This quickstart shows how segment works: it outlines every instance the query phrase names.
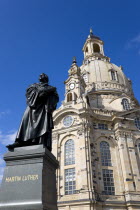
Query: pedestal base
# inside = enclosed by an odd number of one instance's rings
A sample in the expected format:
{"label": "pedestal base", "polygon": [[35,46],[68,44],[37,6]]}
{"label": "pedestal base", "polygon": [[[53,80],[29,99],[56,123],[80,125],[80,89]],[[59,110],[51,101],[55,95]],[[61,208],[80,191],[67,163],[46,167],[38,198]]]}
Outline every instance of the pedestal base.
{"label": "pedestal base", "polygon": [[4,159],[6,162],[6,167],[4,171],[4,175],[0,189],[0,209],[5,210],[36,210],[34,209],[43,210],[57,210],[57,203],[56,184],[56,180],[55,171],[58,166],[58,162],[50,151],[43,147],[43,145],[38,145],[34,146],[15,148],[13,152],[9,152],[5,154]]}

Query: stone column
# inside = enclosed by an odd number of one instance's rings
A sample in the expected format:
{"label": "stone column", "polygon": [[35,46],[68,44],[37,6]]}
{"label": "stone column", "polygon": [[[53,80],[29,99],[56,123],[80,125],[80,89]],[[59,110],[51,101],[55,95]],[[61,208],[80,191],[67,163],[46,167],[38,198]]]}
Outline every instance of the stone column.
{"label": "stone column", "polygon": [[56,180],[55,171],[58,166],[58,162],[55,158],[53,154],[41,145],[32,146],[26,147],[15,148],[13,152],[8,152],[4,155],[4,159],[6,162],[6,167],[4,171],[4,174],[0,190],[0,209],[5,210],[26,210],[24,209],[33,210],[57,210],[57,201],[56,184]]}

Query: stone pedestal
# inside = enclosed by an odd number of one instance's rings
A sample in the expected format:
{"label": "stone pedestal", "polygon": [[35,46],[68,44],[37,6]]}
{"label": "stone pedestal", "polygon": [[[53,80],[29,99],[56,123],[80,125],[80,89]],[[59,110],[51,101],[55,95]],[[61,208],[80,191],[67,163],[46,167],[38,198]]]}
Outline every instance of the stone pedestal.
{"label": "stone pedestal", "polygon": [[13,152],[7,152],[4,157],[4,159],[6,162],[6,167],[4,171],[4,175],[0,189],[0,209],[5,210],[36,210],[34,209],[41,210],[57,210],[57,203],[56,184],[56,180],[55,171],[58,166],[58,162],[55,158],[53,154],[41,145],[36,145],[34,146],[15,148]]}

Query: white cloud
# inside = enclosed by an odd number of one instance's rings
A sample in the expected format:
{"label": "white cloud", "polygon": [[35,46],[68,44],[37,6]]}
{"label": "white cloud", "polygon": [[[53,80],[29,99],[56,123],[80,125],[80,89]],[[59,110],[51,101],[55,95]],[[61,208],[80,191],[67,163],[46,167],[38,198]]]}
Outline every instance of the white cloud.
{"label": "white cloud", "polygon": [[0,174],[3,174],[4,170],[4,167],[0,167]]}
{"label": "white cloud", "polygon": [[2,155],[0,158],[0,163],[2,166],[0,168],[0,183],[2,181],[4,169],[5,167],[3,166],[5,166],[4,162],[2,158]]}
{"label": "white cloud", "polygon": [[3,175],[0,175],[0,183],[2,181]]}
{"label": "white cloud", "polygon": [[0,130],[0,143],[4,145],[5,145],[13,143],[16,137],[17,131],[11,131],[6,134],[3,134]]}
{"label": "white cloud", "polygon": [[0,182],[1,182],[3,177],[4,167],[0,167]]}
{"label": "white cloud", "polygon": [[2,180],[4,169],[4,167],[0,167],[0,182]]}
{"label": "white cloud", "polygon": [[139,34],[130,40],[129,41],[126,45],[126,49],[136,49],[139,55],[140,55],[140,34]]}
{"label": "white cloud", "polygon": [[132,43],[140,43],[140,34],[138,35],[131,40]]}
{"label": "white cloud", "polygon": [[0,156],[0,165],[4,164],[4,161],[2,156]]}
{"label": "white cloud", "polygon": [[1,111],[0,114],[0,118],[10,113],[10,110],[5,110],[7,111]]}

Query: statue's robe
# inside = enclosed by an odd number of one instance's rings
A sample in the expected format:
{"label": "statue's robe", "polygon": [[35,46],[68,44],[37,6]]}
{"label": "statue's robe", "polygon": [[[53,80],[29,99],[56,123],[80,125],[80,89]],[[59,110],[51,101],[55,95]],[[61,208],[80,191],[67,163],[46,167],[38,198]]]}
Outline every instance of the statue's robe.
{"label": "statue's robe", "polygon": [[[23,116],[16,138],[16,142],[20,142],[20,143],[34,140],[48,133],[50,133],[53,128],[52,112],[56,109],[56,106],[59,99],[57,92],[55,87],[50,86],[46,83],[35,83],[28,88],[26,94],[27,101],[27,105],[28,105]],[[47,142],[48,147],[51,147],[51,142]],[[49,138],[48,141],[52,141]]]}

